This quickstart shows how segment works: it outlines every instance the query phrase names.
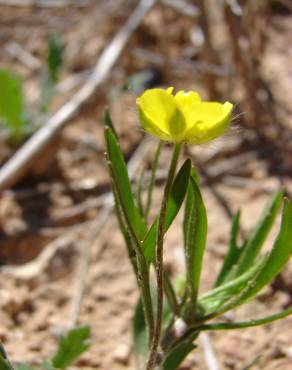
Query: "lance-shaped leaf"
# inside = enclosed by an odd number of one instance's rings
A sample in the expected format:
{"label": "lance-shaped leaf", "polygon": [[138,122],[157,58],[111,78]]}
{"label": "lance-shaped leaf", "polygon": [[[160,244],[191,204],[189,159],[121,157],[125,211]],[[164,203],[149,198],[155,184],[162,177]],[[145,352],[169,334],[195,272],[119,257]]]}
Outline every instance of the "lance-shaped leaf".
{"label": "lance-shaped leaf", "polygon": [[126,165],[116,136],[112,129],[112,125],[108,114],[105,120],[105,137],[107,153],[107,158],[113,185],[115,187],[115,191],[119,198],[123,211],[127,216],[135,233],[140,240],[142,240],[146,233],[146,226],[138,211],[134,201]]}
{"label": "lance-shaped leaf", "polygon": [[[188,186],[190,175],[191,167],[191,163],[190,159],[187,159],[182,166],[176,176],[172,186],[166,209],[166,214],[164,228],[164,232],[166,232],[170,226],[177,215],[180,209],[184,199]],[[148,232],[143,242],[142,247],[148,264],[150,264],[154,256],[157,236],[158,226],[158,218],[156,218]]]}
{"label": "lance-shaped leaf", "polygon": [[225,258],[221,269],[218,275],[215,285],[215,287],[217,287],[223,283],[226,277],[230,272],[232,268],[237,262],[240,255],[241,250],[238,246],[237,243],[237,239],[239,230],[240,220],[240,211],[238,211],[234,217],[232,223],[228,252]]}
{"label": "lance-shaped leaf", "polygon": [[250,237],[245,245],[243,250],[238,261],[238,266],[235,272],[236,277],[248,269],[252,264],[256,258],[259,254],[264,243],[273,225],[279,209],[281,204],[282,196],[282,192],[277,192],[270,201],[264,210],[262,215],[260,219]]}
{"label": "lance-shaped leaf", "polygon": [[185,211],[184,224],[185,253],[187,273],[187,288],[190,294],[191,302],[195,305],[197,298],[200,280],[202,266],[202,262],[206,244],[207,230],[207,216],[206,211],[199,187],[196,181],[196,177],[192,174],[190,178],[190,182],[188,191]]}
{"label": "lance-shaped leaf", "polygon": [[[141,246],[141,241],[146,233],[146,226],[137,209],[134,203],[133,196],[126,166],[116,135],[112,130],[112,124],[109,115],[105,121],[105,139],[106,141],[108,166],[114,193],[117,206],[121,211],[121,221],[125,223],[125,227],[129,231],[128,236],[131,238],[137,259],[137,269],[140,275],[140,282],[141,292],[143,300],[143,304],[146,315],[148,328],[152,336],[153,324],[153,318],[149,280],[149,270]],[[136,266],[133,264],[134,270]]]}

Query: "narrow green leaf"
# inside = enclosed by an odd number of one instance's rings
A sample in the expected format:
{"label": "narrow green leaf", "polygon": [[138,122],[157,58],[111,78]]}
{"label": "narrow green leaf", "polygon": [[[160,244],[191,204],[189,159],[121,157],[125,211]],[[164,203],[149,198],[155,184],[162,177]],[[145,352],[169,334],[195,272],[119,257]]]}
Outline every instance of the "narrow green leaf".
{"label": "narrow green leaf", "polygon": [[166,357],[164,361],[163,360],[162,370],[174,370],[178,369],[179,366],[184,360],[191,351],[197,347],[192,343],[192,340],[188,340],[180,343],[169,352]]}
{"label": "narrow green leaf", "polygon": [[[191,167],[191,162],[188,158],[182,166],[176,176],[171,190],[169,199],[167,204],[166,213],[165,223],[164,227],[165,233],[170,226],[177,215],[184,200],[188,185],[190,175]],[[157,236],[158,218],[156,218],[148,232],[143,242],[142,247],[148,264],[150,264],[154,256]]]}
{"label": "narrow green leaf", "polygon": [[249,301],[263,288],[271,282],[274,278],[283,268],[288,261],[292,253],[292,208],[289,200],[285,198],[282,214],[282,218],[280,230],[274,244],[271,252],[262,268],[255,277],[251,280],[243,291],[228,304],[219,309],[216,314],[211,316],[214,317],[222,314]]}
{"label": "narrow green leaf", "polygon": [[115,129],[110,115],[109,110],[110,109],[106,108],[103,115],[103,120],[105,127],[105,128],[109,128],[113,133],[115,136],[117,140],[118,138],[118,137]]}
{"label": "narrow green leaf", "polygon": [[58,369],[64,369],[68,366],[72,364],[77,358],[89,348],[88,342],[90,337],[90,329],[87,325],[71,329],[65,336],[61,337],[58,349],[52,360],[53,366]]}
{"label": "narrow green leaf", "polygon": [[131,225],[136,235],[138,236],[139,240],[143,240],[146,233],[146,226],[144,222],[140,216],[134,202],[130,181],[128,175],[127,168],[119,145],[116,137],[112,130],[106,124],[105,129],[105,136],[107,151],[107,156],[108,164],[110,168],[112,177],[113,185],[115,186],[117,194],[119,195],[122,206],[123,209],[131,223]]}
{"label": "narrow green leaf", "polygon": [[214,323],[201,325],[195,328],[195,330],[227,330],[240,329],[252,327],[259,326],[270,323],[277,320],[284,318],[291,315],[292,313],[292,309],[291,307],[281,312],[259,319],[251,320],[247,321],[230,323],[231,322],[225,323]]}
{"label": "narrow green leaf", "polygon": [[219,287],[215,288],[201,296],[199,299],[199,304],[205,308],[204,313],[208,315],[208,314],[213,312],[217,310],[225,304],[236,295],[238,295],[247,285],[259,272],[263,267],[267,260],[268,256],[263,257],[265,258],[260,258],[251,268],[244,273],[238,277],[232,280],[222,284]]}
{"label": "narrow green leaf", "polygon": [[168,229],[174,219],[178,213],[185,197],[189,181],[191,168],[191,160],[187,159],[182,166],[178,172],[175,178],[170,192],[170,196],[167,203],[165,224],[164,226],[165,230]]}
{"label": "narrow green leaf", "polygon": [[191,176],[189,185],[184,223],[185,245],[185,251],[187,275],[187,289],[189,289],[190,299],[194,306],[195,306],[197,298],[201,274],[202,262],[206,244],[207,230],[207,216],[206,211],[199,187],[195,178]]}
{"label": "narrow green leaf", "polygon": [[266,207],[260,219],[251,235],[246,244],[242,252],[238,261],[238,266],[236,270],[235,275],[237,276],[248,269],[252,264],[256,258],[259,254],[264,243],[273,225],[281,204],[282,196],[282,192],[277,192],[270,201]]}
{"label": "narrow green leaf", "polygon": [[149,280],[149,269],[141,247],[142,241],[147,230],[146,225],[134,203],[133,196],[126,166],[117,138],[110,127],[109,127],[105,121],[105,137],[107,152],[107,157],[109,172],[111,179],[114,194],[122,213],[123,220],[125,221],[125,226],[132,241],[135,252],[137,264],[137,269],[139,273],[139,279],[142,297],[143,299],[143,306],[146,316],[147,326],[151,337],[153,332],[154,324],[151,300],[151,296]]}
{"label": "narrow green leaf", "polygon": [[223,283],[226,277],[230,272],[232,268],[237,262],[240,255],[241,250],[237,245],[237,239],[239,230],[240,218],[240,211],[238,211],[234,217],[232,222],[231,233],[229,244],[228,252],[225,258],[221,269],[218,275],[217,279],[215,283],[215,287],[217,287]]}

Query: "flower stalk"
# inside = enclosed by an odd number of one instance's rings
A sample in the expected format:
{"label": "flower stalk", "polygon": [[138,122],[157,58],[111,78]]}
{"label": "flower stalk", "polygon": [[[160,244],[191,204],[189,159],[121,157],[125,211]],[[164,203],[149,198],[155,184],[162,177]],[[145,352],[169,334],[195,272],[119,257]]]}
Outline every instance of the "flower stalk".
{"label": "flower stalk", "polygon": [[174,178],[177,166],[179,155],[182,147],[182,143],[175,144],[171,162],[165,187],[159,215],[158,228],[157,238],[156,257],[156,268],[157,290],[157,304],[156,323],[152,342],[148,361],[146,369],[151,370],[155,368],[157,361],[159,346],[160,339],[161,335],[162,317],[163,311],[163,278],[164,274],[163,263],[163,258],[164,226],[166,213],[167,203],[170,193],[171,188]]}

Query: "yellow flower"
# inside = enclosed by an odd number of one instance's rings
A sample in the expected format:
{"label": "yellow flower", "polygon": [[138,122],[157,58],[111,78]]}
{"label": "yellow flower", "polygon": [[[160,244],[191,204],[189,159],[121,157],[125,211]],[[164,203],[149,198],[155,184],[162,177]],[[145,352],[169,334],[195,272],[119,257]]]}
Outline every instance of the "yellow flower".
{"label": "yellow flower", "polygon": [[146,90],[137,100],[141,124],[146,131],[163,140],[179,143],[184,142],[190,144],[201,144],[209,141],[221,135],[230,123],[231,113],[234,105],[227,101],[223,104],[216,102],[206,102],[202,101],[198,93],[192,91],[188,92],[180,91],[175,95],[173,95],[173,87],[166,89],[157,88]]}

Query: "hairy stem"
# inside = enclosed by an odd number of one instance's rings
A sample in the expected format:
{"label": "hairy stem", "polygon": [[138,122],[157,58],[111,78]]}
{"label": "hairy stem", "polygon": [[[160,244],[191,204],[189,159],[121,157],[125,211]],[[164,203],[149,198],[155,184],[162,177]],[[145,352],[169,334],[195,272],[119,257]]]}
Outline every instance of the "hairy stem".
{"label": "hairy stem", "polygon": [[165,185],[163,197],[160,210],[158,225],[157,241],[156,256],[156,265],[157,287],[157,303],[156,324],[150,351],[149,358],[147,363],[146,370],[153,370],[156,365],[160,339],[161,335],[162,318],[163,308],[163,278],[164,274],[163,265],[163,251],[164,231],[164,227],[166,212],[167,203],[170,193],[171,188],[174,178],[176,170],[179,155],[182,145],[180,143],[175,145],[169,170],[167,180]]}

